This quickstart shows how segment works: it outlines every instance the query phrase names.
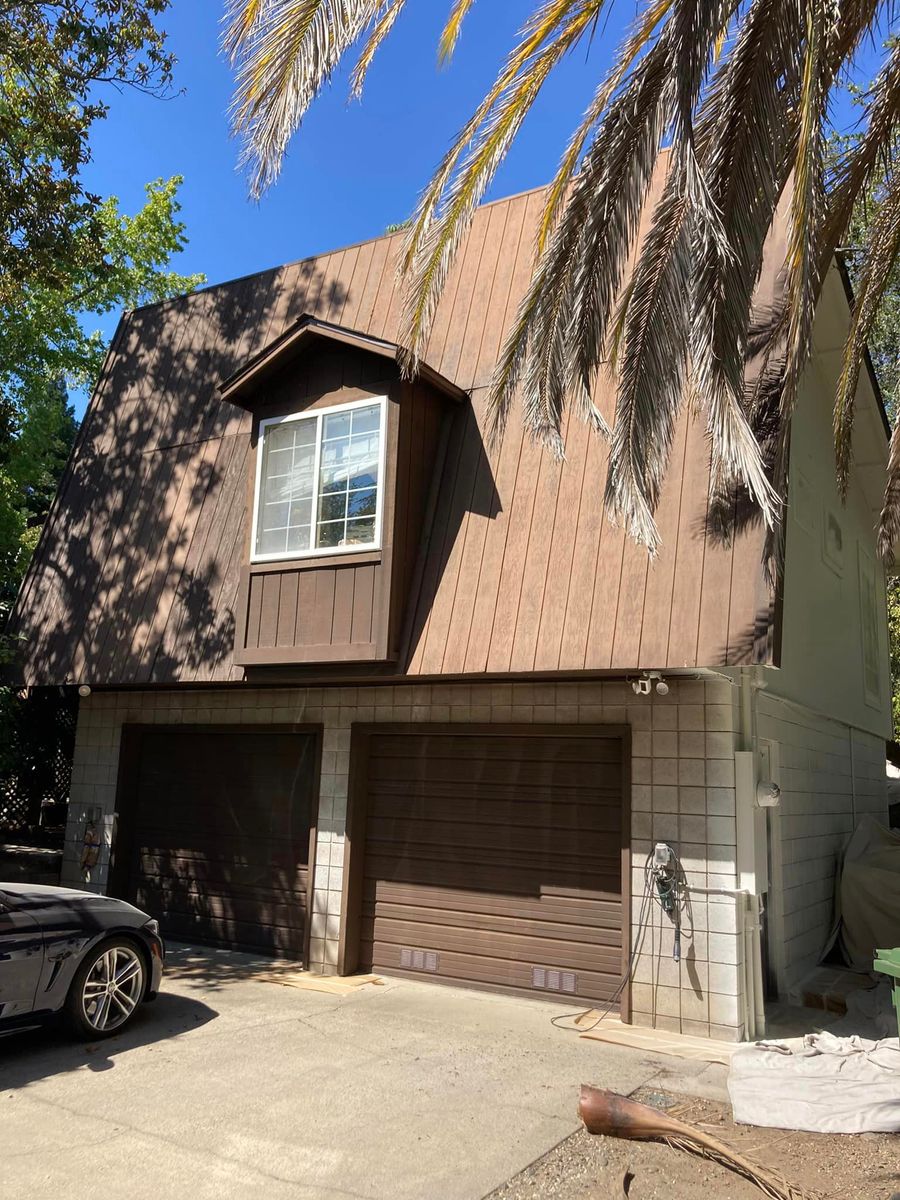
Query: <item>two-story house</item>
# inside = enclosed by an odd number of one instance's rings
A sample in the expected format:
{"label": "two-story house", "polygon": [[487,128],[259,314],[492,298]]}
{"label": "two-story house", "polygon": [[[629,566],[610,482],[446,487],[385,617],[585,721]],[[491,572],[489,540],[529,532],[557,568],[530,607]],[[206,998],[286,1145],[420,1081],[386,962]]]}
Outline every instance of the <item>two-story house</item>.
{"label": "two-story house", "polygon": [[[884,744],[890,728],[884,573],[873,544],[887,452],[887,426],[870,375],[862,377],[850,498],[842,505],[834,483],[829,414],[849,305],[837,267],[827,280],[792,438],[784,588],[775,595],[762,568],[764,528],[752,510],[713,511],[706,431],[689,413],[680,424],[658,514],[663,549],[654,561],[602,512],[607,445],[581,422],[568,420],[562,463],[530,443],[515,416],[499,449],[487,446],[485,404],[490,376],[530,270],[540,191],[481,207],[444,294],[420,375],[405,382],[397,366],[396,234],[126,313],[122,320],[14,614],[23,682],[36,687],[79,685],[81,699],[63,881],[78,885],[85,822],[101,822],[108,842],[89,884],[132,899],[161,918],[168,936],[291,955],[322,972],[379,971],[595,1005],[615,1000],[627,1020],[733,1040],[760,1030],[763,992],[787,989],[815,964],[831,923],[836,851],[861,812],[885,813]],[[675,850],[683,870],[678,961],[675,922],[648,894],[645,862],[658,841]],[[595,401],[611,422],[616,388],[609,377],[598,380]]]}

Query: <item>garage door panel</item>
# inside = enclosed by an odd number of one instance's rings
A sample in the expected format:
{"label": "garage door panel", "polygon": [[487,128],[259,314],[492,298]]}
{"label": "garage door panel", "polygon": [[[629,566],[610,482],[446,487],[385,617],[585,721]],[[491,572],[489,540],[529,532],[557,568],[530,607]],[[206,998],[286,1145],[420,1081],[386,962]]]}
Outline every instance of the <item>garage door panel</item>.
{"label": "garage door panel", "polygon": [[[369,813],[370,821],[420,821],[433,819],[430,812],[438,798],[447,799],[447,819],[473,827],[496,825],[506,827],[512,824],[521,829],[545,829],[549,827],[581,833],[600,833],[608,840],[609,835],[618,833],[621,823],[619,814],[610,806],[587,807],[584,803],[560,796],[555,788],[553,801],[546,800],[546,793],[542,792],[539,800],[520,799],[516,794],[498,798],[491,793],[461,797],[450,789],[440,798],[433,790],[428,793],[421,791],[416,795],[388,792],[377,792],[373,790]],[[621,793],[617,791],[615,795],[616,803]]]}
{"label": "garage door panel", "polygon": [[[410,932],[415,932],[417,942],[424,942],[423,948],[440,952],[448,951],[488,958],[520,961],[535,965],[545,964],[572,969],[596,969],[602,965],[617,972],[621,966],[621,943],[597,940],[591,942],[570,938],[567,931],[561,936],[535,934],[529,935],[508,931],[502,921],[495,922],[492,928],[478,928],[467,921],[461,925],[440,925],[418,919],[412,913],[409,920],[396,922],[384,917],[378,920],[378,940],[385,945],[408,946]],[[363,925],[361,930],[364,936],[375,940],[374,925],[371,931]]]}
{"label": "garage door panel", "polygon": [[286,927],[295,922],[295,902],[292,894],[280,897],[273,894],[267,895],[262,891],[239,894],[234,890],[216,891],[208,887],[184,886],[173,886],[169,879],[146,877],[140,887],[145,895],[158,898],[168,912],[191,912],[201,915],[205,913],[216,919],[231,919],[246,924],[257,922],[262,914],[267,924]]}
{"label": "garage door panel", "polygon": [[543,859],[559,857],[563,860],[592,861],[599,855],[608,854],[611,835],[618,834],[618,828],[606,832],[569,826],[521,824],[517,821],[467,822],[453,816],[446,819],[428,818],[425,814],[420,818],[411,818],[406,820],[374,817],[369,823],[370,835],[375,843],[389,840],[411,848],[442,848],[449,858],[455,852],[488,845],[497,847],[497,856],[502,863],[515,861],[525,855],[533,856],[535,839],[541,839]]}
{"label": "garage door panel", "polygon": [[[620,984],[618,964],[614,971],[590,970],[574,972],[574,990],[535,986],[535,969],[533,964],[447,952],[440,953],[437,970],[431,971],[412,970],[402,966],[402,948],[385,943],[375,943],[366,949],[366,956],[378,962],[381,970],[423,980],[436,980],[464,985],[473,984],[491,989],[513,990],[535,996],[542,995],[569,1000],[588,997],[599,1002],[612,999]],[[549,964],[541,964],[544,968],[565,973]]]}
{"label": "garage door panel", "polygon": [[[483,797],[486,791],[484,781],[474,780],[453,782],[442,779],[430,779],[424,784],[421,779],[400,780],[392,779],[376,780],[368,777],[369,797],[374,811],[391,811],[394,802],[402,803],[405,796],[420,798],[425,795],[460,802]],[[582,787],[554,784],[554,796],[564,803],[583,804],[587,794],[604,800],[613,806],[620,803],[622,791],[621,784],[610,785],[605,777],[594,786],[585,783]],[[490,798],[495,801],[509,801],[517,803],[527,812],[530,804],[541,804],[545,802],[546,786],[530,787],[528,779],[515,782],[491,782]]]}
{"label": "garage door panel", "polygon": [[[372,777],[376,782],[398,780],[403,781],[432,780],[441,782],[516,785],[533,789],[545,788],[555,784],[575,788],[587,793],[592,791],[592,775],[604,775],[607,787],[620,776],[619,768],[613,768],[616,773],[611,782],[602,764],[597,764],[594,771],[587,770],[584,764],[566,761],[556,762],[497,760],[436,759],[394,760],[386,764],[379,763],[373,770]],[[421,762],[424,770],[417,770],[417,762]]]}
{"label": "garage door panel", "polygon": [[[449,910],[485,914],[506,914],[509,910],[509,896],[505,892],[495,896],[483,890],[414,885],[381,879],[368,882],[364,898],[364,911],[373,905],[402,907],[410,904],[431,911]],[[621,898],[611,895],[608,899],[596,898],[599,894],[593,891],[586,897],[563,897],[542,890],[540,895],[531,898],[516,892],[515,912],[526,919],[557,921],[578,926],[619,929],[621,924]]]}
{"label": "garage door panel", "polygon": [[621,738],[582,728],[574,735],[547,729],[522,735],[486,729],[430,732],[427,726],[409,726],[401,731],[369,730],[363,780],[366,793],[365,856],[360,890],[359,947],[363,966],[471,983],[603,1000],[620,986],[623,958],[623,754]]}
{"label": "garage door panel", "polygon": [[159,919],[168,937],[303,957],[308,904],[310,833],[317,769],[315,736],[312,732],[266,727],[159,727],[131,729],[130,770],[121,802],[129,820],[126,895]]}
{"label": "garage door panel", "polygon": [[570,859],[558,862],[550,876],[544,880],[535,877],[534,862],[522,855],[517,863],[508,857],[501,873],[495,856],[490,850],[474,847],[451,858],[442,858],[438,849],[418,847],[418,858],[410,857],[416,848],[404,843],[405,857],[401,860],[390,856],[390,844],[382,843],[380,853],[377,844],[367,860],[373,873],[379,870],[381,878],[429,886],[471,886],[487,891],[528,897],[546,894],[594,896],[597,890],[616,895],[621,890],[619,860],[608,859],[605,863],[580,865]]}
{"label": "garage door panel", "polygon": [[505,936],[513,935],[530,939],[583,943],[591,947],[609,946],[619,951],[621,947],[621,910],[616,925],[609,926],[583,925],[498,913],[484,914],[460,908],[438,909],[365,903],[362,909],[362,928],[370,937],[374,935],[374,921],[378,920],[380,936],[385,940],[406,942],[411,922],[424,933],[427,926],[432,929],[444,927],[466,931],[496,932]]}
{"label": "garage door panel", "polygon": [[174,911],[166,917],[167,936],[170,940],[183,941],[226,946],[233,949],[276,955],[297,957],[297,931],[294,925],[282,927],[272,926],[261,927],[258,921],[243,923],[230,918],[217,920],[206,913],[193,913]]}

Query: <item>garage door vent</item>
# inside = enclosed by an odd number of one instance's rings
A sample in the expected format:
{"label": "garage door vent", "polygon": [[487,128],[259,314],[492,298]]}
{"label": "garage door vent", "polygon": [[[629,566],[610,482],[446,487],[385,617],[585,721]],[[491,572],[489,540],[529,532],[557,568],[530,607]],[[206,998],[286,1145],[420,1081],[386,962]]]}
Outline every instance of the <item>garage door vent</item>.
{"label": "garage door vent", "polygon": [[538,989],[575,994],[577,990],[577,975],[573,972],[535,966],[532,969],[532,986]]}
{"label": "garage door vent", "polygon": [[437,972],[439,964],[439,957],[437,952],[411,948],[402,947],[400,953],[400,968],[432,972]]}

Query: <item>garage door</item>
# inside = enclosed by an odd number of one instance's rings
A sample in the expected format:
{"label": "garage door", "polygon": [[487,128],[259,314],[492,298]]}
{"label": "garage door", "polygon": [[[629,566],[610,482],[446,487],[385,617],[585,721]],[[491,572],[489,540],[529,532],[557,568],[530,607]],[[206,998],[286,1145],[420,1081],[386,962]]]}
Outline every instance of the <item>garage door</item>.
{"label": "garage door", "polygon": [[[358,952],[360,967],[533,993],[573,996],[591,1001],[609,999],[619,987],[623,968],[623,744],[621,736],[603,736],[593,730],[565,733],[518,727],[419,726],[355,731],[354,826],[364,830],[364,858],[352,898],[358,903]],[[355,811],[359,801],[365,812],[364,822]]]}
{"label": "garage door", "polygon": [[310,875],[310,828],[317,764],[315,733],[272,729],[143,727],[126,729],[121,803],[122,827],[117,851],[119,892],[159,919],[169,938],[303,957]]}

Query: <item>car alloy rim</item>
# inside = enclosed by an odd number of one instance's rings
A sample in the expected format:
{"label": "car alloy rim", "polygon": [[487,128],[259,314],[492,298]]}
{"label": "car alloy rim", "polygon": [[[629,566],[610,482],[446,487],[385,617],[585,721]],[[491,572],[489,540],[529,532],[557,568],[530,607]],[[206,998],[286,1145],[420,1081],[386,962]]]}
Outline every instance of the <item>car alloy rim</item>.
{"label": "car alloy rim", "polygon": [[131,1015],[139,1001],[143,982],[143,967],[139,954],[129,947],[117,946],[107,950],[99,956],[87,976],[82,991],[83,1010],[87,1021],[97,1031],[109,1031],[124,1023]]}

